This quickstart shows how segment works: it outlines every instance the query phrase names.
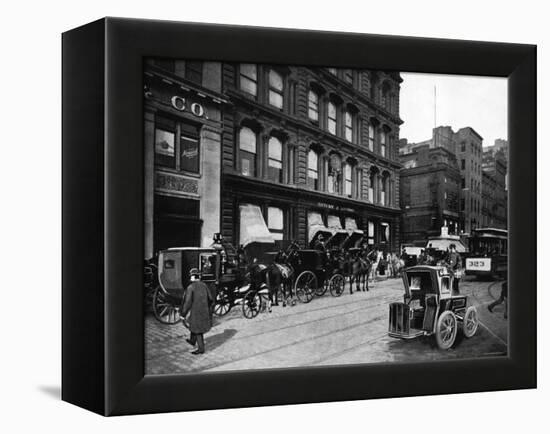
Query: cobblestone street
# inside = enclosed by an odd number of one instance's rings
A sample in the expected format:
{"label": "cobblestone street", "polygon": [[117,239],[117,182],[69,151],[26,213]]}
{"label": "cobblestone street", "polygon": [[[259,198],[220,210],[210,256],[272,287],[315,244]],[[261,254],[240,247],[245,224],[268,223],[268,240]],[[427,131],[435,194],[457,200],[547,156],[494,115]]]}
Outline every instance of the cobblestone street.
{"label": "cobblestone street", "polygon": [[315,298],[310,303],[284,307],[275,305],[271,313],[265,312],[252,319],[244,319],[240,306],[236,306],[223,318],[214,318],[214,326],[206,336],[206,353],[198,356],[190,354],[191,347],[185,340],[189,333],[181,323],[172,326],[160,324],[151,314],[146,317],[145,332],[145,366],[147,374],[171,374],[250,369],[266,369],[292,367],[386,362],[419,361],[504,355],[507,349],[507,322],[503,317],[502,305],[497,307],[492,314],[485,307],[500,294],[500,282],[493,282],[469,280],[461,282],[461,292],[469,296],[469,303],[477,307],[480,325],[475,336],[470,339],[463,339],[460,332],[454,347],[447,351],[438,350],[433,337],[428,337],[407,341],[388,337],[388,303],[403,300],[403,285],[401,279],[390,279],[374,282],[370,291],[350,294],[347,288],[342,297],[336,298],[327,293],[323,297]]}

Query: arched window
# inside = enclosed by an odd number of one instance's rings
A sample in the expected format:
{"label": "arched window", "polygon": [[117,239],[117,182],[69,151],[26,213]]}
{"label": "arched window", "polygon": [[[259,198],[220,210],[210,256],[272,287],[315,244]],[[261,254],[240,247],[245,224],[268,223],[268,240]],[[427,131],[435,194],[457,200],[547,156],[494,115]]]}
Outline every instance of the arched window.
{"label": "arched window", "polygon": [[347,197],[352,197],[353,184],[352,173],[353,173],[351,164],[347,163],[345,163],[343,173],[344,171],[344,195],[349,196]]}
{"label": "arched window", "polygon": [[327,121],[327,128],[330,133],[336,135],[337,123],[337,110],[336,106],[334,102],[330,101],[328,104]]}
{"label": "arched window", "polygon": [[368,147],[370,151],[374,152],[375,133],[375,129],[373,125],[371,124],[370,123],[368,130]]}
{"label": "arched window", "polygon": [[277,182],[282,182],[282,143],[276,137],[272,136],[269,140],[268,145],[268,176],[270,180]]}
{"label": "arched window", "polygon": [[308,95],[308,116],[311,120],[318,121],[319,119],[319,97],[317,93],[312,90],[309,90]]}
{"label": "arched window", "polygon": [[254,96],[258,95],[257,94],[257,68],[255,64],[240,64],[240,89]]}
{"label": "arched window", "polygon": [[284,85],[283,76],[274,70],[272,68],[269,72],[269,104],[279,109],[283,110],[283,103],[284,99],[283,97],[284,89]]}
{"label": "arched window", "polygon": [[241,175],[250,176],[257,176],[257,166],[256,162],[257,148],[256,144],[257,140],[256,133],[248,127],[242,127],[239,133],[240,166]]}
{"label": "arched window", "polygon": [[353,122],[354,118],[352,113],[350,111],[346,111],[344,116],[345,138],[347,141],[351,142],[355,141],[353,139],[354,135]]}
{"label": "arched window", "polygon": [[308,153],[308,161],[307,182],[308,186],[316,190],[319,188],[319,173],[318,158],[318,154],[314,150],[310,149]]}

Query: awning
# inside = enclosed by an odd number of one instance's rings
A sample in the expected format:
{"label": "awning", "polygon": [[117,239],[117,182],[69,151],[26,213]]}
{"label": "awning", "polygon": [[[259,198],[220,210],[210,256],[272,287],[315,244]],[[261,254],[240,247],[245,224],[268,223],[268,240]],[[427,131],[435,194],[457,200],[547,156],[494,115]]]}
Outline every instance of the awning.
{"label": "awning", "polygon": [[465,253],[466,249],[463,244],[459,240],[449,239],[429,239],[425,247],[429,249],[430,243],[432,248],[438,250],[443,251],[447,251],[450,245],[453,244],[456,246],[456,251],[459,253]]}
{"label": "awning", "polygon": [[262,215],[260,207],[255,205],[246,204],[239,207],[240,213],[240,238],[239,243],[244,247],[254,242],[272,244],[274,243],[274,239],[267,226]]}
{"label": "awning", "polygon": [[325,227],[322,218],[320,214],[316,212],[309,212],[308,215],[308,241],[310,244],[318,233],[322,233],[324,236],[328,237],[332,236],[332,231]]}
{"label": "awning", "polygon": [[342,228],[340,218],[333,215],[328,215],[328,229],[331,230],[332,234],[331,238],[327,242],[327,246],[340,246],[344,240],[348,237],[348,232]]}

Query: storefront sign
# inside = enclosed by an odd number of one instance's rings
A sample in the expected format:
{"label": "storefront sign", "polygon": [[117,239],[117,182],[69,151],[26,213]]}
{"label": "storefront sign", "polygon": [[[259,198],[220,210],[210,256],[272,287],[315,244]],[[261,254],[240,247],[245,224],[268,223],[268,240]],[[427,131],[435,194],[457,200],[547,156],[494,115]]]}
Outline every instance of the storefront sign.
{"label": "storefront sign", "polygon": [[179,111],[190,111],[194,115],[198,117],[203,117],[205,114],[205,109],[201,104],[197,103],[193,103],[189,104],[185,97],[178,96],[173,96],[171,99],[171,103],[172,107]]}
{"label": "storefront sign", "polygon": [[320,208],[335,210],[346,212],[354,213],[357,211],[356,210],[351,208],[338,206],[338,205],[331,204],[319,202],[315,205]]}

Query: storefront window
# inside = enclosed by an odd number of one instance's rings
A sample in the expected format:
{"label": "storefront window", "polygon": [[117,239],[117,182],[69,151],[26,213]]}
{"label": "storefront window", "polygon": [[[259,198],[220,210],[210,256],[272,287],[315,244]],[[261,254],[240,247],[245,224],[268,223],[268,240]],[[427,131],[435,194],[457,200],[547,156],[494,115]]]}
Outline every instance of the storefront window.
{"label": "storefront window", "polygon": [[180,170],[196,173],[199,173],[200,161],[200,155],[199,151],[200,147],[198,131],[197,128],[191,125],[182,123],[180,126]]}
{"label": "storefront window", "polygon": [[155,161],[156,165],[175,168],[175,133],[162,127],[157,127],[155,130]]}
{"label": "storefront window", "polygon": [[256,135],[251,129],[244,127],[240,129],[239,138],[240,160],[240,166],[241,174],[248,176],[256,176]]}
{"label": "storefront window", "polygon": [[255,64],[240,64],[240,89],[254,96],[258,95],[257,94],[257,68]]}
{"label": "storefront window", "polygon": [[267,217],[268,224],[268,228],[271,233],[273,237],[276,241],[282,241],[284,236],[284,217],[283,210],[279,208],[273,207],[268,207],[268,219]]}
{"label": "storefront window", "polygon": [[283,109],[283,88],[284,88],[282,75],[273,70],[270,70],[269,75],[269,104],[279,109]]}
{"label": "storefront window", "polygon": [[270,180],[278,182],[282,182],[282,145],[280,141],[275,137],[271,137],[268,144],[268,175]]}
{"label": "storefront window", "polygon": [[367,238],[369,246],[370,245],[374,245],[375,241],[375,226],[374,222],[370,221],[368,223]]}
{"label": "storefront window", "polygon": [[319,186],[318,171],[318,154],[313,150],[309,150],[308,155],[308,172],[307,183],[310,188],[317,190]]}

